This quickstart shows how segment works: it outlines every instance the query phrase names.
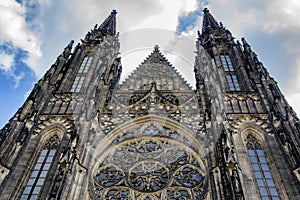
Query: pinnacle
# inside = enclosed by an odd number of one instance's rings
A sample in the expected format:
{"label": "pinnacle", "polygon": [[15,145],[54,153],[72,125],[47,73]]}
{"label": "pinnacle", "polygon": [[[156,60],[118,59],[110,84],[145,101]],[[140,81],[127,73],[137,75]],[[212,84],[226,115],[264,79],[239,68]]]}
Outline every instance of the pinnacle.
{"label": "pinnacle", "polygon": [[104,34],[115,35],[116,35],[116,16],[117,12],[116,10],[112,10],[111,14],[106,18],[104,22],[100,25],[99,30],[101,30]]}
{"label": "pinnacle", "polygon": [[209,13],[208,7],[207,9],[206,6],[203,10],[204,13]]}
{"label": "pinnacle", "polygon": [[218,23],[211,14],[210,14],[208,9],[206,8],[204,8],[203,11],[204,14],[203,17],[202,34],[204,33],[208,33],[210,30],[220,28]]}
{"label": "pinnacle", "polygon": [[116,16],[117,12],[116,10],[112,10],[111,14],[105,19],[103,23],[99,26],[96,24],[93,29],[86,34],[84,40],[81,41],[83,42],[90,42],[99,38],[103,36],[108,35],[115,36],[116,34]]}

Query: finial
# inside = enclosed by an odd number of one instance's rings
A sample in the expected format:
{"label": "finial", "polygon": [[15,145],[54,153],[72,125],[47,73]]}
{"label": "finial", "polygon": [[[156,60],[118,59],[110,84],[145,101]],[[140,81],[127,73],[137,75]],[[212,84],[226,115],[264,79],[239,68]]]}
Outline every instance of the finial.
{"label": "finial", "polygon": [[71,40],[68,45],[64,48],[64,50],[61,55],[66,59],[68,58],[71,53],[72,48],[74,43],[74,40]]}
{"label": "finial", "polygon": [[244,39],[246,38],[243,38],[241,39],[244,46],[249,46],[250,48],[250,46],[246,40]]}
{"label": "finial", "polygon": [[209,13],[208,7],[207,9],[206,6],[203,10],[204,13]]}
{"label": "finial", "polygon": [[249,53],[252,52],[251,47],[247,42],[245,39],[245,38],[240,39],[242,40],[243,45],[245,52]]}
{"label": "finial", "polygon": [[111,13],[111,14],[116,15],[117,13],[117,12],[114,8]]}
{"label": "finial", "polygon": [[154,50],[154,52],[159,52],[159,46],[157,45],[155,45]]}

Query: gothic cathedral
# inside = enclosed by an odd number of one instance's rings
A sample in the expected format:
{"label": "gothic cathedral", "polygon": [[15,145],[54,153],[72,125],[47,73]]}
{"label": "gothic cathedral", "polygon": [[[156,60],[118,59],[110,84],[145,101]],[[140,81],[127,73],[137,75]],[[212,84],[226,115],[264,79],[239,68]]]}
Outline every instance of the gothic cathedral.
{"label": "gothic cathedral", "polygon": [[192,88],[168,61],[157,45],[145,60],[123,82],[119,82],[122,71],[118,35],[116,31],[116,13],[114,9],[100,26],[96,25],[74,49],[72,40],[43,77],[35,85],[31,93],[23,105],[0,132],[0,198],[4,200],[26,199],[107,200],[202,200],[253,200],[262,199],[277,200],[300,199],[300,123],[295,113],[289,105],[274,80],[252,50],[246,40],[236,41],[229,30],[215,20],[208,10],[204,8],[202,30],[196,42],[194,69],[185,69],[195,71],[196,86]]}

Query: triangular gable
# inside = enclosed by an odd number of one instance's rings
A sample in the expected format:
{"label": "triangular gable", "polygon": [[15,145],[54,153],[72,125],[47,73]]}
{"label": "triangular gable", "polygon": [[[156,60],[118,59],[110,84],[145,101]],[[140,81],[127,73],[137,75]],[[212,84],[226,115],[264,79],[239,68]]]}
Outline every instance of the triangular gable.
{"label": "triangular gable", "polygon": [[130,89],[135,90],[150,90],[152,83],[156,83],[157,90],[167,90],[175,92],[181,91],[192,90],[192,88],[176,69],[169,62],[160,51],[158,46],[155,46],[154,50],[129,76],[119,87],[118,90],[126,90]]}

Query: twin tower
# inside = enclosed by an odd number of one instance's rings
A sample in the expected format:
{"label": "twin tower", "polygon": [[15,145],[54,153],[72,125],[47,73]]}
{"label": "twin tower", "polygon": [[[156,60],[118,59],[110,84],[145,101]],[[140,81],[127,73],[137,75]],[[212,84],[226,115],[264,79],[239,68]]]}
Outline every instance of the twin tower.
{"label": "twin tower", "polygon": [[118,35],[116,31],[116,11],[112,11],[102,24],[93,28],[77,46],[73,48],[73,41],[65,48],[56,61],[34,87],[24,104],[3,128],[0,132],[0,199],[50,199],[148,200],[245,200],[269,199],[274,200],[300,199],[300,123],[295,113],[289,105],[273,79],[246,41],[235,41],[230,31],[217,22],[207,9],[204,9],[202,30],[196,42],[196,55],[193,69],[196,81],[195,90],[191,87],[162,54],[156,45],[153,51],[124,82],[118,83],[122,72]]}

